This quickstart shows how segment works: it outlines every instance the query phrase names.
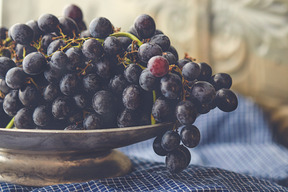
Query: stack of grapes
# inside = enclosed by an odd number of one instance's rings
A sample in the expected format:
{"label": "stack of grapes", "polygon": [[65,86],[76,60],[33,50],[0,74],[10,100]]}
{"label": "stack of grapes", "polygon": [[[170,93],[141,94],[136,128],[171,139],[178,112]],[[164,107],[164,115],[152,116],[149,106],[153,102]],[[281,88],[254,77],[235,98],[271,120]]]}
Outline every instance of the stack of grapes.
{"label": "stack of grapes", "polygon": [[1,42],[0,55],[0,98],[1,108],[0,112],[1,120],[0,126],[4,127],[9,122],[8,127],[14,124],[18,129],[49,129],[82,130],[100,129],[116,127],[126,127],[165,122],[175,122],[174,128],[156,137],[152,147],[158,155],[166,156],[166,166],[172,172],[178,172],[182,170],[189,164],[191,156],[187,147],[192,148],[198,145],[200,138],[200,131],[193,124],[199,114],[204,114],[217,107],[224,111],[229,112],[235,110],[238,104],[236,95],[229,89],[232,83],[231,76],[225,73],[212,74],[212,68],[206,63],[196,63],[194,59],[186,55],[183,59],[179,59],[177,51],[171,44],[168,36],[156,28],[153,18],[148,15],[144,14],[136,18],[133,26],[126,32],[119,32],[107,18],[99,17],[92,20],[87,30],[81,9],[73,4],[65,8],[63,17],[58,18],[51,14],[44,14],[36,20],[30,21],[25,24],[16,24],[8,29],[2,27],[0,33]]}

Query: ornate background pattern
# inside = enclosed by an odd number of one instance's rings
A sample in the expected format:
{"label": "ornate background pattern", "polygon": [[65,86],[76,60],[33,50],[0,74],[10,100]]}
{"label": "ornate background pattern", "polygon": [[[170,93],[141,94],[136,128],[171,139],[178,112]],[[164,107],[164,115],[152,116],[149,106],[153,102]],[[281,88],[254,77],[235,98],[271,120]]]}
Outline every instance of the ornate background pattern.
{"label": "ornate background pattern", "polygon": [[71,3],[79,5],[84,10],[84,18],[87,25],[94,18],[98,16],[106,16],[117,27],[121,26],[123,30],[128,30],[136,17],[142,13],[147,13],[154,17],[158,28],[169,36],[173,45],[179,52],[181,58],[186,52],[200,61],[204,61],[212,65],[214,72],[227,72],[231,74],[233,79],[233,89],[253,99],[268,111],[272,120],[277,123],[277,128],[288,142],[288,29],[288,0],[239,0],[235,1],[227,0],[148,0],[144,1],[138,0],[88,0],[82,1],[70,0],[60,1],[52,0],[48,1],[28,0],[10,0],[3,2],[3,25],[8,27],[17,22],[24,23],[31,19],[36,19],[43,13],[50,13],[60,16],[65,5]]}

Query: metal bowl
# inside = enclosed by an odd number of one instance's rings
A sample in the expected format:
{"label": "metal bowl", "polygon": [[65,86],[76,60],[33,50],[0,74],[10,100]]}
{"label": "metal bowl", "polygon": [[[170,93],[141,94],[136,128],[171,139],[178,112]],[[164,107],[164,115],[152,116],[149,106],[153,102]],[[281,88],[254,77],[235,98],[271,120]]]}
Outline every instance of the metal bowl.
{"label": "metal bowl", "polygon": [[125,175],[131,171],[131,163],[128,157],[114,148],[122,147],[149,139],[166,130],[172,128],[173,123],[162,123],[153,125],[129,127],[123,128],[100,129],[94,130],[75,130],[71,131],[57,130],[15,129],[4,129],[0,128],[0,180],[11,183],[32,186],[41,186],[65,183],[83,182],[95,179],[115,177]]}

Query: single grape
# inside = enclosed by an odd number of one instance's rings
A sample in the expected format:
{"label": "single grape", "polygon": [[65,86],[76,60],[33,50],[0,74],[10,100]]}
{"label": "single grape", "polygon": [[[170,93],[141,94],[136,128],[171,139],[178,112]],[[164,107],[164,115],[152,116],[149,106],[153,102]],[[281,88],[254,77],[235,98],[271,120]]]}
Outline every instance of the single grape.
{"label": "single grape", "polygon": [[175,119],[174,116],[175,107],[174,107],[172,102],[167,99],[163,97],[160,97],[155,100],[155,101],[152,108],[152,115],[157,122],[165,122],[170,121],[170,122],[174,120]]}
{"label": "single grape", "polygon": [[142,70],[142,69],[139,65],[132,63],[128,65],[129,66],[125,68],[124,72],[124,76],[129,83],[132,83],[137,85],[139,84],[139,80]]}
{"label": "single grape", "polygon": [[90,94],[94,94],[102,88],[102,81],[100,77],[96,74],[92,73],[89,74],[84,76],[82,80],[83,87],[86,92]]}
{"label": "single grape", "polygon": [[16,67],[16,66],[15,62],[11,59],[6,57],[0,57],[0,77],[5,77],[5,76],[9,69],[14,68],[12,67]]}
{"label": "single grape", "polygon": [[123,37],[125,36],[121,37],[117,37],[117,38],[120,42],[122,46],[122,49],[126,50],[128,47],[132,42],[132,40],[128,37]]}
{"label": "single grape", "polygon": [[41,100],[41,95],[40,93],[34,85],[29,85],[25,87],[24,87],[21,89],[19,89],[18,97],[21,102],[25,107],[30,108],[36,106]]}
{"label": "single grape", "polygon": [[160,156],[166,156],[168,153],[166,150],[165,151],[161,145],[162,137],[162,135],[160,136],[158,136],[154,139],[153,144],[153,149],[156,154]]}
{"label": "single grape", "polygon": [[175,149],[179,147],[180,143],[180,136],[176,131],[170,130],[168,131],[166,131],[162,137],[161,143],[161,147],[162,146],[164,150],[169,152],[174,150]]}
{"label": "single grape", "polygon": [[238,100],[236,94],[232,91],[228,89],[224,88],[218,90],[216,94],[215,101],[216,106],[221,110],[225,112],[229,112],[233,111],[237,108],[238,104]]}
{"label": "single grape", "polygon": [[54,52],[54,53],[51,58],[51,64],[50,62],[51,67],[52,67],[59,70],[65,70],[67,66],[70,62],[68,56],[62,51],[58,51]]}
{"label": "single grape", "polygon": [[59,50],[63,47],[67,45],[66,44],[62,39],[58,39],[53,41],[52,41],[47,48],[47,55],[49,55],[49,56],[53,54],[55,52]]}
{"label": "single grape", "polygon": [[5,81],[5,78],[1,77],[0,78],[0,90],[4,95],[5,93],[5,95],[9,93],[11,89],[8,87]]}
{"label": "single grape", "polygon": [[112,92],[118,96],[121,96],[122,98],[122,94],[124,90],[129,84],[127,80],[125,78],[123,74],[118,74],[120,75],[116,75],[112,78],[111,79],[108,86],[109,86],[109,88]]}
{"label": "single grape", "polygon": [[169,52],[163,52],[162,56],[166,59],[168,60],[169,65],[176,64],[177,64],[177,62],[176,58],[173,53]]}
{"label": "single grape", "polygon": [[[79,30],[81,34],[81,32],[87,30],[87,28],[86,24],[84,20],[80,20],[82,21],[76,22]],[[90,35],[90,32],[89,33]]]}
{"label": "single grape", "polygon": [[138,125],[139,114],[136,111],[125,108],[125,109],[122,110],[118,115],[117,119],[117,123],[118,127],[129,127]]}
{"label": "single grape", "polygon": [[190,124],[185,126],[181,129],[180,135],[182,143],[187,147],[192,148],[196,147],[199,144],[200,140],[200,133],[199,129],[195,126]]}
{"label": "single grape", "polygon": [[172,173],[178,173],[185,169],[189,164],[191,160],[191,156],[190,152],[187,148],[182,145],[181,144],[178,148],[167,154],[165,161],[167,169]]}
{"label": "single grape", "polygon": [[79,76],[78,78],[77,74],[67,74],[65,75],[64,75],[59,84],[60,90],[64,95],[68,96],[76,94],[80,89],[79,87],[80,83]]}
{"label": "single grape", "polygon": [[81,38],[85,38],[92,37],[89,30],[83,30],[82,32],[81,30],[80,37]]}
{"label": "single grape", "polygon": [[179,56],[177,51],[174,46],[170,45],[169,50],[168,48],[168,52],[171,52],[175,57],[177,62],[179,60]]}
{"label": "single grape", "polygon": [[193,124],[195,121],[197,117],[197,111],[196,107],[191,101],[187,100],[183,100],[178,103],[176,107],[176,111],[175,113],[178,120],[181,124],[186,125]]}
{"label": "single grape", "polygon": [[6,127],[6,126],[9,122],[11,118],[11,117],[8,116],[5,112],[3,108],[3,105],[4,99],[0,98],[0,115],[1,119],[0,124],[0,128]]}
{"label": "single grape", "polygon": [[32,42],[34,37],[34,33],[32,29],[27,25],[26,24],[22,24],[18,23],[19,24],[14,24],[11,28],[11,36],[12,38],[15,42],[23,45],[27,45]]}
{"label": "single grape", "polygon": [[40,16],[37,21],[38,23],[38,27],[45,33],[57,32],[58,31],[59,21],[57,17],[51,14],[44,14]]}
{"label": "single grape", "polygon": [[177,64],[180,69],[182,69],[186,63],[192,62],[190,59],[186,58],[178,60]]}
{"label": "single grape", "polygon": [[104,54],[104,50],[101,44],[101,43],[94,39],[89,39],[84,42],[82,47],[82,51],[84,55],[88,60],[92,60],[96,61],[100,59],[100,57]]}
{"label": "single grape", "polygon": [[83,14],[81,8],[74,4],[70,4],[68,5],[65,7],[64,7],[63,11],[63,15],[66,17],[68,17],[72,19],[76,22],[79,22],[83,20]]}
{"label": "single grape", "polygon": [[232,79],[230,75],[226,73],[218,73],[214,75],[213,75],[210,80],[210,82],[214,87],[217,92],[220,89],[224,88],[229,89],[231,87],[232,83]]}
{"label": "single grape", "polygon": [[213,86],[209,83],[205,81],[198,81],[192,86],[190,94],[192,101],[196,102],[197,105],[200,105],[210,103],[213,101],[216,95],[216,92]]}
{"label": "single grape", "polygon": [[34,129],[35,127],[32,116],[33,111],[31,109],[25,108],[23,108],[19,110],[15,116],[14,123],[15,127],[19,129]]}
{"label": "single grape", "polygon": [[84,129],[91,130],[95,129],[99,129],[103,128],[103,123],[100,115],[93,113],[88,115],[87,115],[83,121],[83,125]]}
{"label": "single grape", "polygon": [[154,34],[156,29],[156,25],[154,19],[150,16],[146,14],[142,14],[135,19],[134,24],[135,29],[140,37],[144,39],[152,37]]}
{"label": "single grape", "polygon": [[107,18],[103,17],[99,17],[94,19],[90,22],[89,28],[90,32],[90,34],[95,38],[105,38],[111,34],[113,33],[113,27],[111,23]]}
{"label": "single grape", "polygon": [[38,52],[34,52],[29,54],[28,54],[23,60],[22,64],[24,72],[29,75],[36,75],[42,73],[47,66],[47,62],[44,55],[42,53]]}
{"label": "single grape", "polygon": [[163,34],[157,34],[159,35],[154,35],[150,40],[150,42],[154,43],[158,45],[162,48],[162,51],[168,51],[168,50],[170,46],[170,41],[169,37]]}
{"label": "single grape", "polygon": [[116,64],[109,59],[111,58],[105,57],[104,57],[99,60],[99,61],[95,63],[96,73],[102,78],[107,80],[111,78],[113,74],[113,68],[115,68],[115,65],[112,64]]}
{"label": "single grape", "polygon": [[6,74],[5,79],[6,84],[12,89],[19,89],[24,86],[26,79],[27,75],[25,73],[22,68],[18,67],[14,67],[10,69],[9,69]]}
{"label": "single grape", "polygon": [[11,90],[4,98],[3,105],[3,109],[7,115],[11,116],[12,117],[16,115],[17,111],[23,107],[23,106],[19,99],[18,94],[18,90]]}
{"label": "single grape", "polygon": [[37,106],[34,110],[32,115],[33,121],[37,126],[39,126],[43,127],[48,125],[49,123],[53,118],[51,111],[51,107],[49,107],[45,105],[39,105],[41,106]]}
{"label": "single grape", "polygon": [[[52,38],[57,36],[53,33],[47,33],[49,34],[45,34],[41,39],[41,48],[45,54],[46,52],[47,54],[47,49],[50,44],[53,40]],[[50,53],[49,55],[52,53],[48,52]]]}
{"label": "single grape", "polygon": [[114,56],[112,55],[115,55],[121,54],[125,51],[124,50],[120,41],[117,37],[110,36],[106,38],[103,43],[103,47],[106,54]]}
{"label": "single grape", "polygon": [[59,83],[62,77],[63,73],[63,71],[55,68],[53,67],[52,66],[51,62],[48,62],[47,67],[47,68],[44,72],[44,76],[46,80],[50,83],[55,83],[53,84]]}
{"label": "single grape", "polygon": [[168,60],[161,56],[153,56],[148,62],[147,67],[150,71],[155,77],[162,77],[168,73],[169,71],[169,64]]}
{"label": "single grape", "polygon": [[73,97],[75,103],[77,107],[81,109],[85,109],[90,103],[90,99],[89,101],[87,97],[85,94],[80,94],[82,93],[78,94],[74,96]]}
{"label": "single grape", "polygon": [[42,94],[45,101],[51,102],[57,98],[59,95],[60,97],[60,91],[58,86],[54,84],[51,83],[49,84],[45,87],[43,88],[43,92]]}
{"label": "single grape", "polygon": [[74,104],[72,99],[66,96],[60,96],[56,98],[52,104],[52,113],[55,118],[59,120],[61,120],[65,119],[69,117],[73,111],[74,108],[73,108],[75,104]]}
{"label": "single grape", "polygon": [[65,53],[67,56],[69,60],[68,65],[67,63],[66,68],[70,71],[75,71],[79,68],[81,68],[85,66],[84,56],[82,50],[80,48],[76,47],[70,47]]}
{"label": "single grape", "polygon": [[139,80],[139,84],[141,87],[143,89],[147,91],[151,91],[156,89],[159,87],[157,87],[159,83],[159,78],[158,78],[153,75],[152,74],[149,69],[147,69],[147,68],[143,70],[140,75]]}
{"label": "single grape", "polygon": [[77,25],[74,20],[68,17],[60,17],[59,20],[59,25],[63,33],[64,34],[68,36],[69,38],[73,38],[75,34],[76,37],[79,33],[79,30]]}
{"label": "single grape", "polygon": [[141,102],[141,91],[139,86],[137,85],[130,85],[124,89],[122,96],[122,101],[124,105],[127,109],[134,110],[135,110],[140,106]]}
{"label": "single grape", "polygon": [[112,92],[104,90],[99,90],[101,91],[96,92],[93,97],[92,101],[92,105],[96,113],[101,114],[99,115],[111,114],[115,114],[116,111],[115,108],[117,109],[116,101],[114,96]]}
{"label": "single grape", "polygon": [[176,99],[181,95],[182,87],[182,82],[179,76],[175,74],[171,73],[168,73],[168,74],[161,78],[160,83],[160,87],[162,95],[169,99]]}
{"label": "single grape", "polygon": [[33,34],[34,34],[33,40],[36,41],[40,38],[41,35],[43,35],[43,33],[38,26],[38,22],[35,20],[31,20],[27,22],[26,25],[27,25],[33,30]]}
{"label": "single grape", "polygon": [[162,54],[162,50],[160,46],[154,43],[145,43],[141,45],[138,50],[138,56],[143,65],[145,66],[151,57],[152,58],[153,56],[157,56],[157,55],[161,56]]}
{"label": "single grape", "polygon": [[200,81],[209,81],[211,77],[212,73],[212,68],[206,63],[203,62],[199,63],[199,64],[201,71],[197,79]]}
{"label": "single grape", "polygon": [[193,81],[193,80],[197,79],[201,72],[201,70],[199,64],[194,62],[189,62],[185,64],[182,69],[182,74],[185,79],[189,81]]}

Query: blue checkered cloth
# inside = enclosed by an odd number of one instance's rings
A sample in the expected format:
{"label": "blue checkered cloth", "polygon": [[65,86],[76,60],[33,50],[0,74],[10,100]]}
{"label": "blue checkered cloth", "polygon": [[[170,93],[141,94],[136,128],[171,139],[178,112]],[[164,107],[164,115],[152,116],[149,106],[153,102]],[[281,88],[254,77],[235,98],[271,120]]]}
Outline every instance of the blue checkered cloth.
{"label": "blue checkered cloth", "polygon": [[153,139],[118,149],[130,157],[133,164],[133,171],[126,176],[109,179],[94,180],[83,183],[64,184],[42,187],[28,187],[0,182],[0,191],[28,192],[29,191],[58,191],[56,192],[85,191],[241,191],[245,192],[250,191],[288,191],[288,149],[278,144],[263,112],[255,103],[239,95],[239,105],[236,111],[228,113],[215,109],[208,113],[197,118],[195,125],[200,129],[201,135],[201,142],[196,148],[190,149],[192,158],[191,163],[187,169],[178,174],[170,174],[165,167],[165,158],[158,156],[153,152],[152,145]]}

